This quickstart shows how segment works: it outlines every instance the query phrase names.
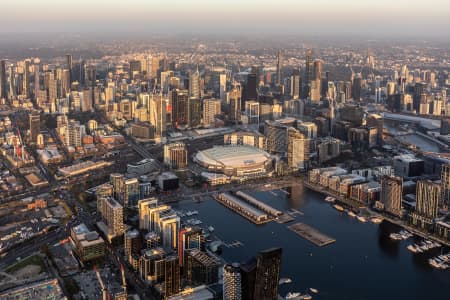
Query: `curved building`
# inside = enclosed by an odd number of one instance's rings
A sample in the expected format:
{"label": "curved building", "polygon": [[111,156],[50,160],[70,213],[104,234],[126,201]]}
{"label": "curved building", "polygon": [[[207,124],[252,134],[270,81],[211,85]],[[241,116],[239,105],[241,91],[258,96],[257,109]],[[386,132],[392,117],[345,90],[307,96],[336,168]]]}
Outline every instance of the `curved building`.
{"label": "curved building", "polygon": [[194,160],[196,163],[212,172],[225,174],[233,179],[243,180],[247,179],[263,177],[270,175],[272,170],[272,161],[270,155],[266,152],[257,148],[246,146],[214,146],[214,147],[206,150],[200,151],[195,155]]}

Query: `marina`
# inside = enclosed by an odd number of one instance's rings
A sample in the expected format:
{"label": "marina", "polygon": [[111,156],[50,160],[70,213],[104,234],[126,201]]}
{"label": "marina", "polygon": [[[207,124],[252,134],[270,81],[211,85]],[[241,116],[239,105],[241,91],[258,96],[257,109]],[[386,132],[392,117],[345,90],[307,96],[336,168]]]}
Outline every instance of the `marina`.
{"label": "marina", "polygon": [[298,235],[304,238],[318,246],[321,247],[334,243],[336,240],[331,238],[328,236],[322,233],[316,229],[306,224],[302,223],[298,223],[288,226],[289,227],[287,228],[294,232]]}

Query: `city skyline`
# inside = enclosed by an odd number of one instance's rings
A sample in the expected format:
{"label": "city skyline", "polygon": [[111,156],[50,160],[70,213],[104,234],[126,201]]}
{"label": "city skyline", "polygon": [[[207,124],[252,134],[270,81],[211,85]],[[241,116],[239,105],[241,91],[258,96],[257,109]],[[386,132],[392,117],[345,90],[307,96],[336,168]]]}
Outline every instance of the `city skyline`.
{"label": "city skyline", "polygon": [[224,1],[216,1],[212,4],[202,0],[196,0],[187,2],[178,0],[172,1],[168,4],[162,1],[153,1],[133,0],[125,2],[114,1],[90,1],[84,0],[68,3],[62,3],[52,0],[38,1],[23,0],[4,4],[4,9],[7,13],[0,19],[0,33],[47,33],[56,32],[93,34],[134,32],[139,33],[184,34],[226,34],[247,35],[256,34],[260,36],[269,35],[317,35],[326,36],[335,34],[340,35],[368,35],[380,37],[406,36],[425,37],[444,37],[450,28],[450,4],[443,0],[428,1],[426,7],[422,1],[412,1],[402,0],[392,3],[388,0],[356,2],[348,0],[338,2],[329,0],[311,1],[301,1],[285,0],[276,2],[264,0],[260,1],[251,0],[244,3],[236,0]]}

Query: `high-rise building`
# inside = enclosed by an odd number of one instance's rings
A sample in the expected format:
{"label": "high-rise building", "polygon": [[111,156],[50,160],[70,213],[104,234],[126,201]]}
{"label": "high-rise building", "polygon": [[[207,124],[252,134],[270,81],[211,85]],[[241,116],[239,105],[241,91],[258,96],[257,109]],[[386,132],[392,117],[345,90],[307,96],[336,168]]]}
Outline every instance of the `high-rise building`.
{"label": "high-rise building", "polygon": [[203,102],[203,124],[208,127],[214,127],[215,122],[215,118],[216,116],[221,114],[221,100],[217,99],[205,99]]}
{"label": "high-rise building", "polygon": [[164,145],[164,163],[168,166],[173,169],[177,169],[184,168],[187,166],[187,161],[188,151],[186,145],[182,142],[178,142],[176,143],[172,143]]}
{"label": "high-rise building", "polygon": [[250,124],[257,124],[259,123],[260,115],[260,103],[256,101],[252,100],[245,102],[245,115],[247,116],[249,125]]}
{"label": "high-rise building", "polygon": [[240,122],[241,118],[241,114],[242,94],[241,85],[238,83],[234,83],[230,91],[228,96],[229,110],[229,120],[232,122],[236,123],[236,124]]}
{"label": "high-rise building", "polygon": [[195,99],[199,99],[201,98],[200,81],[200,74],[198,68],[198,66],[196,70],[196,71],[191,73],[189,77],[189,96],[195,98]]}
{"label": "high-rise building", "polygon": [[242,299],[253,299],[276,300],[278,299],[278,289],[280,272],[282,248],[273,248],[261,251],[260,251],[256,259],[252,259],[248,262],[242,265],[241,266]]}
{"label": "high-rise building", "polygon": [[180,264],[182,267],[184,264],[185,251],[194,249],[198,250],[202,250],[203,236],[201,227],[187,227],[179,230],[178,245],[178,253]]}
{"label": "high-rise building", "polygon": [[287,141],[288,145],[287,150],[288,161],[288,165],[290,168],[299,169],[303,170],[306,169],[309,161],[310,145],[310,140],[302,133],[296,129],[290,126],[287,131]]}
{"label": "high-rise building", "polygon": [[304,79],[302,82],[301,97],[301,98],[305,99],[310,97],[311,86],[311,82],[314,78],[314,62],[313,53],[311,49],[307,49],[306,53],[305,54],[305,58]]}
{"label": "high-rise building", "polygon": [[298,69],[294,69],[290,78],[290,95],[292,98],[293,99],[299,99],[300,95],[300,85],[301,83],[300,72]]}
{"label": "high-rise building", "polygon": [[175,256],[170,256],[165,258],[164,263],[164,270],[165,268],[164,277],[164,295],[165,299],[180,292],[180,267],[178,257],[174,255]]}
{"label": "high-rise building", "polygon": [[6,70],[6,60],[1,60],[0,63],[0,98],[4,98],[7,99],[8,97],[7,75]]}
{"label": "high-rise building", "polygon": [[416,187],[416,206],[415,213],[412,214],[412,221],[414,224],[424,228],[433,224],[433,220],[437,217],[438,213],[439,201],[441,194],[440,185],[429,180],[418,180]]}
{"label": "high-rise building", "polygon": [[360,101],[362,96],[361,92],[362,86],[362,74],[358,72],[353,80],[352,87],[352,98],[357,101]]}
{"label": "high-rise building", "polygon": [[443,164],[441,168],[441,198],[442,204],[450,205],[450,164]]}
{"label": "high-rise building", "polygon": [[241,103],[241,107],[245,107],[245,102],[249,100],[257,100],[257,78],[256,73],[250,73],[247,75],[247,79],[245,87],[245,96],[244,103]]}
{"label": "high-rise building", "polygon": [[189,127],[195,127],[201,124],[201,102],[199,98],[191,97],[188,99],[187,114],[187,120],[186,120]]}
{"label": "high-rise building", "polygon": [[139,223],[139,229],[151,231],[152,227],[152,218],[153,208],[154,208],[159,205],[158,204],[158,200],[155,198],[150,198],[146,199],[143,199],[138,201]]}
{"label": "high-rise building", "polygon": [[37,137],[40,132],[40,114],[37,112],[31,112],[29,116],[29,125],[30,135],[30,139],[32,143],[36,143],[37,141]]}
{"label": "high-rise building", "polygon": [[389,213],[401,217],[402,215],[402,204],[403,184],[403,180],[401,177],[391,176],[383,176],[381,180],[381,193],[380,200],[384,206],[384,210]]}
{"label": "high-rise building", "polygon": [[277,62],[276,69],[277,75],[276,83],[277,85],[281,85],[282,83],[282,72],[284,56],[284,52],[281,50],[279,50],[277,54]]}
{"label": "high-rise building", "polygon": [[69,86],[73,78],[72,70],[73,66],[73,62],[72,55],[70,54],[66,54],[66,67],[69,71]]}
{"label": "high-rise building", "polygon": [[160,213],[160,226],[161,232],[162,246],[166,248],[177,249],[178,245],[178,236],[180,228],[180,217],[176,215],[176,213],[172,210],[168,210]]}
{"label": "high-rise building", "polygon": [[172,115],[172,122],[175,127],[186,125],[188,120],[189,95],[187,90],[182,90],[176,89],[171,91]]}
{"label": "high-rise building", "polygon": [[133,256],[139,256],[142,249],[142,238],[139,231],[135,229],[133,230],[127,231],[124,235],[124,247],[125,257],[129,262],[133,261]]}
{"label": "high-rise building", "polygon": [[217,283],[218,279],[219,267],[221,263],[219,259],[197,249],[186,250],[185,263],[183,267],[184,271],[184,277],[188,284],[194,286],[201,284],[211,285],[212,284]]}
{"label": "high-rise building", "polygon": [[100,216],[101,215],[102,219],[106,225],[105,232],[109,240],[117,236],[122,235],[124,231],[123,214],[123,208],[114,198],[110,197],[101,197],[97,196],[98,205],[99,211]]}
{"label": "high-rise building", "polygon": [[125,180],[123,186],[123,193],[122,200],[124,207],[132,207],[136,205],[137,205],[139,198],[139,182],[137,178],[131,178]]}
{"label": "high-rise building", "polygon": [[242,298],[241,275],[241,269],[239,263],[235,263],[231,264],[225,264],[223,268],[223,300],[240,300],[244,298]]}

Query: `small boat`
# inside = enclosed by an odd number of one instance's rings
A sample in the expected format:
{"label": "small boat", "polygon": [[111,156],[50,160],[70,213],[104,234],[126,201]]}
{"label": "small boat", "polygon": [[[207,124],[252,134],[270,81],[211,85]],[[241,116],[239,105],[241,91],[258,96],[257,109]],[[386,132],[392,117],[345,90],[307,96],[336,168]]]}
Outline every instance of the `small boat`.
{"label": "small boat", "polygon": [[214,227],[213,226],[209,226],[208,229],[210,232],[214,231]]}
{"label": "small boat", "polygon": [[352,217],[356,217],[356,214],[351,210],[349,210],[348,213],[349,216]]}
{"label": "small boat", "polygon": [[279,281],[279,285],[291,283],[293,281],[289,278],[281,278]]}
{"label": "small boat", "polygon": [[382,217],[373,217],[370,219],[372,223],[377,224],[378,224],[382,223],[383,219]]}
{"label": "small boat", "polygon": [[302,300],[311,300],[312,298],[312,296],[308,294],[304,294],[306,295],[300,296],[300,299]]}
{"label": "small boat", "polygon": [[319,291],[317,289],[313,288],[309,288],[309,289],[312,293],[317,294]]}
{"label": "small boat", "polygon": [[327,202],[334,202],[336,199],[334,197],[328,196],[325,198],[326,203]]}
{"label": "small boat", "polygon": [[288,292],[285,297],[286,300],[300,299],[299,296],[300,298],[301,294],[300,292]]}
{"label": "small boat", "polygon": [[407,248],[410,252],[415,253],[417,253],[418,252],[416,247],[412,245],[408,245]]}
{"label": "small boat", "polygon": [[367,222],[367,219],[365,217],[361,216],[357,216],[357,220],[363,223]]}
{"label": "small boat", "polygon": [[340,205],[336,204],[332,206],[334,207],[334,208],[339,211],[342,212],[344,211],[344,207],[343,207]]}

